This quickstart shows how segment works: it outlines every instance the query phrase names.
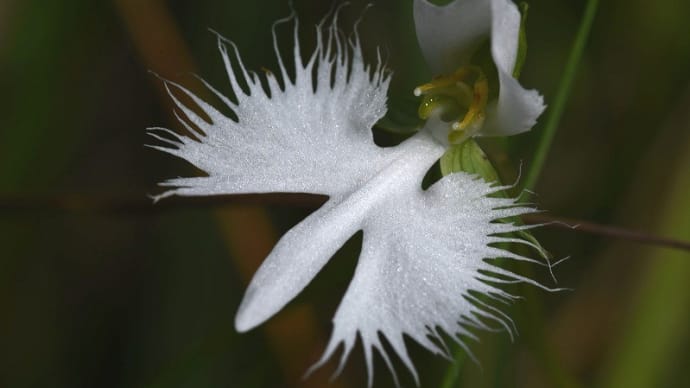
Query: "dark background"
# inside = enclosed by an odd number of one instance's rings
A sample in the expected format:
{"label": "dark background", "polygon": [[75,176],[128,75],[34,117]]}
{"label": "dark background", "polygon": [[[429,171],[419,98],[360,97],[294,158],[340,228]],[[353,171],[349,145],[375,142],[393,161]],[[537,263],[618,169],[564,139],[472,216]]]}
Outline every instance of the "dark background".
{"label": "dark background", "polygon": [[[276,68],[269,29],[274,21],[289,14],[288,1],[134,0],[1,0],[0,9],[0,387],[323,387],[334,368],[333,362],[305,381],[300,376],[320,356],[331,329],[330,321],[356,264],[358,236],[346,245],[302,295],[269,322],[246,334],[236,334],[232,321],[247,281],[280,235],[311,211],[309,202],[270,197],[267,201],[222,199],[214,202],[164,202],[153,207],[146,195],[161,192],[156,183],[167,178],[196,174],[190,165],[142,146],[151,142],[143,130],[150,126],[175,127],[171,104],[151,70],[206,94],[192,74],[199,74],[224,91],[229,91],[211,27],[238,44],[249,68]],[[688,25],[690,2],[679,0],[603,0],[572,93],[537,190],[536,203],[554,217],[581,219],[690,241],[690,44]],[[557,257],[572,256],[556,270],[561,285],[575,290],[556,294],[533,290],[510,310],[521,334],[512,344],[506,334],[479,333],[481,343],[470,343],[482,366],[466,361],[461,368],[461,385],[471,387],[690,387],[690,253],[548,227],[535,232],[544,246]],[[548,104],[552,101],[584,8],[584,1],[566,0],[531,0],[527,28],[529,49],[521,83],[541,90]],[[369,53],[381,46],[395,75],[391,96],[408,96],[413,87],[429,79],[414,33],[410,1],[381,0],[367,12],[360,35]],[[531,133],[483,144],[505,178],[513,179],[520,164],[528,168],[543,126],[544,118]],[[424,387],[438,386],[450,364],[410,344]],[[311,26],[327,12],[331,2],[296,0],[305,51],[313,44]],[[356,347],[345,371],[331,387],[360,387],[366,383],[361,347]],[[365,4],[356,0],[344,12],[342,26],[348,29]],[[376,387],[393,384],[381,359],[376,360]],[[404,386],[415,386],[400,362],[395,362]],[[537,278],[548,283],[548,274],[536,273]],[[289,49],[289,36],[280,36]]]}

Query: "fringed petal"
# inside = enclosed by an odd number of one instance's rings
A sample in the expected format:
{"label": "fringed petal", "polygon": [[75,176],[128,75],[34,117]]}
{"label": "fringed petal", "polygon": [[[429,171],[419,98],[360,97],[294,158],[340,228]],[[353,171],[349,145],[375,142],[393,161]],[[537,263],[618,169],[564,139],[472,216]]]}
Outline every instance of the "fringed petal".
{"label": "fringed petal", "polygon": [[496,189],[474,175],[458,173],[445,177],[426,191],[415,185],[399,187],[387,202],[381,204],[369,214],[363,224],[364,236],[362,252],[352,281],[335,315],[333,334],[319,365],[328,360],[343,343],[342,364],[354,345],[358,335],[362,339],[369,375],[369,386],[373,382],[372,357],[375,350],[387,360],[388,356],[381,342],[383,337],[418,382],[417,374],[404,343],[405,334],[433,353],[445,355],[447,351],[440,333],[448,335],[467,349],[464,340],[475,338],[471,329],[496,330],[514,331],[514,325],[507,315],[476,295],[484,295],[490,300],[506,301],[515,298],[491,283],[505,280],[540,284],[497,266],[486,259],[500,257],[516,260],[532,260],[491,246],[497,239],[494,234],[519,230],[519,226],[493,222],[505,216],[505,208],[512,208],[511,215],[533,212],[532,208],[516,206],[512,199],[488,197]]}
{"label": "fringed petal", "polygon": [[[371,126],[386,112],[386,96],[389,79],[380,65],[373,69],[364,65],[360,46],[356,33],[352,39],[342,37],[334,18],[329,27],[317,27],[317,44],[314,52],[305,64],[302,60],[297,40],[297,25],[295,21],[294,78],[290,79],[281,58],[279,77],[268,71],[264,76],[266,88],[258,75],[247,71],[234,45],[219,37],[218,44],[228,75],[235,102],[211,88],[235,115],[236,119],[228,117],[178,84],[166,81],[166,87],[180,112],[179,121],[195,136],[176,135],[155,148],[189,161],[209,176],[171,179],[161,185],[176,187],[157,198],[173,195],[206,195],[235,193],[300,192],[333,195],[345,192],[363,181],[384,162],[386,153],[372,142]],[[172,89],[185,95],[208,117],[208,121],[178,99]],[[161,134],[159,130],[153,137],[160,139]]]}

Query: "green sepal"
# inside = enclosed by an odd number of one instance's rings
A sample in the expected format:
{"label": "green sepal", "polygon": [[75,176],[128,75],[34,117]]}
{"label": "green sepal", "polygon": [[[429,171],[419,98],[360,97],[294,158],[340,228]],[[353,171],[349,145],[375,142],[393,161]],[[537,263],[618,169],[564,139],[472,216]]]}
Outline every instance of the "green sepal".
{"label": "green sepal", "polygon": [[498,175],[496,171],[486,155],[476,142],[475,140],[470,138],[460,144],[454,145],[446,151],[446,153],[441,157],[440,162],[441,171],[443,176],[456,172],[465,172],[478,175],[488,182],[493,182],[498,181]]}
{"label": "green sepal", "polygon": [[388,107],[387,114],[376,123],[376,128],[395,134],[410,134],[419,130],[423,126],[424,121],[418,117],[417,113],[420,103],[419,98],[412,96],[411,97],[389,96]]}
{"label": "green sepal", "polygon": [[527,18],[528,14],[528,4],[525,2],[520,2],[519,7],[521,16],[520,27],[518,37],[518,48],[517,53],[516,60],[513,71],[513,77],[517,79],[519,77],[526,58],[527,50],[526,23]]}

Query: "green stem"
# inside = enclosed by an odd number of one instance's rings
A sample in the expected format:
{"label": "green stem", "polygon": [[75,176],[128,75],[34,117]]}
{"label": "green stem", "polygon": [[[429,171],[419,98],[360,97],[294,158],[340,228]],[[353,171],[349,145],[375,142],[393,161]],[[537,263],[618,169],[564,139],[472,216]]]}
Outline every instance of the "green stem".
{"label": "green stem", "polygon": [[[526,177],[524,188],[528,190],[533,190],[540,175],[567,102],[571,93],[573,84],[591,29],[598,5],[599,0],[588,0],[586,7],[563,73],[553,105],[546,119],[546,123],[531,166]],[[540,298],[535,294],[533,289],[526,287],[522,287],[523,294],[533,296],[526,301],[524,322],[530,322],[530,332],[527,340],[535,354],[541,361],[548,374],[552,386],[565,387],[577,387],[577,383],[558,362],[554,362],[555,358],[550,346],[543,336],[542,329],[546,327],[543,321]]]}
{"label": "green stem", "polygon": [[459,387],[459,382],[460,372],[465,361],[467,357],[466,352],[460,346],[456,346],[456,350],[454,354],[454,359],[451,365],[447,370],[441,383],[440,388],[455,388]]}
{"label": "green stem", "polygon": [[[599,0],[588,0],[586,7],[563,73],[553,105],[546,119],[546,124],[536,151],[534,159],[526,177],[524,188],[528,190],[533,190],[540,175],[557,129],[572,90],[572,86],[589,36],[598,5]],[[527,340],[535,354],[544,365],[552,386],[563,387],[578,387],[577,383],[556,360],[550,345],[544,337],[543,330],[546,326],[543,321],[540,298],[534,294],[534,290],[528,287],[522,287],[523,294],[528,295],[532,294],[532,298],[527,298],[524,322],[530,321]]]}
{"label": "green stem", "polygon": [[598,6],[599,0],[588,0],[587,5],[566,64],[563,75],[560,81],[557,93],[554,102],[546,119],[546,123],[532,163],[525,180],[524,188],[528,190],[533,190],[542,170],[565,107],[570,95],[574,79],[576,74],[588,39]]}
{"label": "green stem", "polygon": [[[687,369],[680,369],[687,364],[687,344],[690,325],[690,257],[687,252],[665,249],[643,250],[632,258],[646,265],[640,272],[633,288],[620,303],[625,306],[625,314],[617,318],[621,325],[613,331],[614,339],[608,341],[607,360],[603,362],[598,383],[591,386],[603,388],[637,388],[671,386],[687,386],[687,379],[685,384],[673,380],[687,375]],[[646,171],[637,187],[652,184],[656,190],[639,203],[657,202],[655,209],[658,219],[656,226],[658,232],[690,240],[690,218],[686,217],[690,204],[690,136],[679,136],[677,131],[664,129],[665,137],[656,146],[655,152],[649,155],[645,160],[661,160],[660,155],[677,155],[674,165],[665,166],[670,176],[665,185],[663,180],[653,179],[659,167]],[[671,137],[676,142],[674,146],[667,145]],[[676,126],[675,120],[669,124]],[[686,118],[683,113],[678,117]]]}

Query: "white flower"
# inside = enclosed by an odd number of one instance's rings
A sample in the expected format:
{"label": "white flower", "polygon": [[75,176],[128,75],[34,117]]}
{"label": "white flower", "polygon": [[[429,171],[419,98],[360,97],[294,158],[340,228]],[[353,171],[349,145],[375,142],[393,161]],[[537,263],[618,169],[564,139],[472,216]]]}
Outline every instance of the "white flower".
{"label": "white flower", "polygon": [[[455,142],[460,142],[471,136],[504,136],[517,134],[531,129],[544,109],[543,97],[533,90],[525,90],[512,75],[518,55],[518,40],[520,29],[520,14],[516,6],[508,0],[457,0],[445,6],[437,6],[425,0],[414,0],[414,14],[417,36],[425,58],[434,74],[443,76],[433,82],[416,89],[415,94],[435,93],[439,88],[441,94],[448,94],[447,82],[468,88],[466,99],[471,100],[479,95],[485,99],[465,104],[477,110],[478,117],[472,117],[472,112],[465,116],[465,123],[458,121],[453,128],[462,130]],[[488,85],[475,81],[473,90],[462,80],[477,72],[479,78],[484,77],[483,71],[470,63],[478,47],[490,37],[491,55],[498,75],[499,93],[497,100],[486,101],[488,90],[481,90]],[[438,140],[444,140],[448,131],[442,127]],[[452,134],[448,139],[454,143]],[[434,134],[438,129],[431,127]]]}
{"label": "white flower", "polygon": [[[343,342],[342,367],[358,336],[362,339],[371,386],[373,349],[377,349],[392,371],[392,363],[381,344],[379,332],[418,380],[403,339],[404,333],[432,352],[447,355],[440,332],[449,334],[464,347],[461,337],[475,338],[469,328],[490,329],[497,324],[512,333],[511,319],[477,295],[500,301],[515,299],[496,285],[518,282],[538,283],[485,261],[493,257],[542,263],[495,247],[499,242],[528,242],[504,236],[525,227],[494,221],[533,211],[511,200],[488,195],[503,190],[465,172],[446,176],[425,191],[421,188],[422,178],[445,151],[448,144],[437,136],[442,127],[451,128],[434,114],[425,129],[396,147],[382,148],[373,143],[371,127],[386,113],[386,94],[390,79],[380,62],[373,68],[364,64],[358,36],[346,40],[336,26],[337,13],[329,27],[318,26],[316,50],[305,62],[300,56],[295,22],[294,75],[289,75],[281,59],[280,75],[264,74],[266,88],[259,76],[246,70],[233,43],[218,39],[235,99],[227,98],[209,86],[236,116],[233,120],[175,83],[165,83],[190,97],[211,120],[207,122],[170,94],[183,116],[178,118],[197,139],[155,127],[150,134],[173,147],[153,146],[188,161],[208,174],[204,177],[178,178],[161,183],[174,188],[157,197],[252,193],[283,192],[326,194],[330,200],[283,236],[252,279],[236,316],[236,330],[247,331],[266,321],[300,293],[339,248],[358,231],[363,230],[363,244],[355,275],[333,319],[333,334],[319,365],[329,359]],[[513,134],[529,129],[541,110],[541,98],[534,92],[525,92],[509,74],[515,59],[519,13],[508,0],[458,1],[444,8],[415,0],[415,18],[422,46],[432,68],[444,72],[468,64],[476,44],[491,33],[492,52],[501,78],[500,95],[496,104],[486,106],[487,121],[479,123],[479,134]]]}

